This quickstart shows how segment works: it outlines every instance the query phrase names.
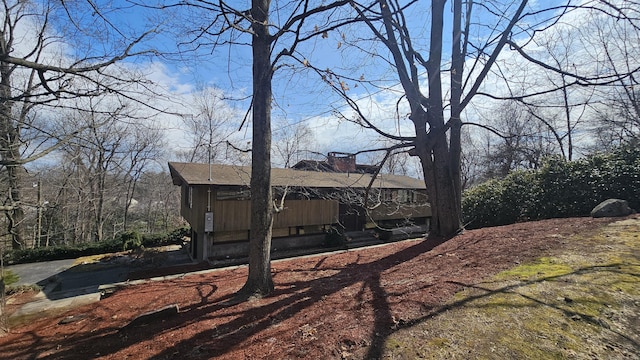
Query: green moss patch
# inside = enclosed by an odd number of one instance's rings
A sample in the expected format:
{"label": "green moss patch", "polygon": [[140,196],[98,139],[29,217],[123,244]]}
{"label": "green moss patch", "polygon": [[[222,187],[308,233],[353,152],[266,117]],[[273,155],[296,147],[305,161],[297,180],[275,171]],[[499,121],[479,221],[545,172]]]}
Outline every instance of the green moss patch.
{"label": "green moss patch", "polygon": [[608,226],[593,236],[571,238],[566,249],[528,264],[521,264],[479,284],[471,285],[456,295],[439,314],[412,327],[400,330],[390,336],[384,358],[423,359],[497,359],[501,358],[536,359],[559,359],[582,358],[619,359],[636,358],[640,348],[640,253],[640,218]]}
{"label": "green moss patch", "polygon": [[549,257],[544,257],[531,264],[524,264],[503,272],[497,275],[496,279],[509,280],[507,279],[529,280],[541,279],[542,278],[549,280],[571,273],[574,270],[568,264],[562,263],[562,261],[558,259]]}

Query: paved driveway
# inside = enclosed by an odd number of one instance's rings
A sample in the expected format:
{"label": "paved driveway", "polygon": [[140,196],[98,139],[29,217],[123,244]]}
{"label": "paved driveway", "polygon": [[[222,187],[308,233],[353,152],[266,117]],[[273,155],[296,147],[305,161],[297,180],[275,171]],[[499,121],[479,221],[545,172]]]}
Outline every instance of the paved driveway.
{"label": "paved driveway", "polygon": [[[47,312],[62,309],[67,309],[98,301],[101,297],[100,285],[112,284],[126,281],[131,272],[145,267],[145,261],[141,261],[134,256],[115,256],[102,261],[74,265],[77,261],[76,259],[52,261],[8,266],[7,268],[20,277],[17,285],[26,285],[37,284],[44,290],[37,294],[32,301],[24,305],[10,317],[17,318],[32,314],[38,314],[42,316]],[[161,249],[161,262],[152,264],[156,267],[172,266],[193,263],[186,250],[178,246],[168,246]]]}
{"label": "paved driveway", "polygon": [[[104,261],[77,264],[75,259],[13,265],[6,268],[19,276],[19,282],[13,285],[38,285],[43,289],[43,293],[50,299],[56,299],[83,294],[98,292],[100,285],[122,282],[128,280],[128,276],[131,272],[145,267],[146,262],[133,256],[124,255],[111,257]],[[178,246],[164,248],[162,262],[153,266],[169,266],[192,263],[186,251]]]}
{"label": "paved driveway", "polygon": [[64,260],[60,260],[44,262],[11,265],[4,268],[11,271],[15,274],[19,276],[19,281],[15,285],[27,285],[38,284],[43,282],[52,276],[61,273],[70,268],[71,268],[75,261],[75,259],[68,259]]}

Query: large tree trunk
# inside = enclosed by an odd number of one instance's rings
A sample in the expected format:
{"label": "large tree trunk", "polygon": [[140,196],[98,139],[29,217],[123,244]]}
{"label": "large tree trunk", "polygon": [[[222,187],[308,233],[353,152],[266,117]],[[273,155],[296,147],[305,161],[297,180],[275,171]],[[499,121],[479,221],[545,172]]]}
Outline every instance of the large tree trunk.
{"label": "large tree trunk", "polygon": [[448,238],[458,233],[461,228],[461,220],[458,202],[456,183],[452,169],[450,150],[448,146],[446,133],[431,130],[430,135],[418,136],[416,142],[416,150],[421,162],[426,186],[431,206],[432,214],[429,231],[431,235]]}
{"label": "large tree trunk", "polygon": [[[417,140],[416,146],[422,163],[425,177],[425,184],[429,193],[432,210],[432,216],[430,226],[430,233],[436,236],[449,237],[454,235],[461,229],[458,189],[455,176],[460,174],[455,170],[456,155],[452,156],[452,150],[455,154],[456,149],[451,149],[447,141],[447,133],[445,129],[443,97],[441,71],[444,7],[446,0],[433,0],[432,8],[431,34],[429,56],[427,64],[427,73],[429,81],[429,95],[425,114],[413,120],[420,120],[420,128],[416,128]],[[429,135],[423,135],[425,131],[422,127],[425,122],[429,125]],[[458,135],[454,133],[454,138]]]}
{"label": "large tree trunk", "polygon": [[[8,188],[6,192],[8,196],[4,204],[10,209],[4,211],[7,218],[8,227],[7,231],[12,236],[12,249],[21,249],[25,247],[24,212],[21,204],[22,196],[21,176],[24,170],[22,165],[19,164],[21,156],[20,151],[20,141],[19,134],[14,124],[13,103],[11,99],[11,80],[12,70],[8,63],[0,63],[0,158],[5,164],[7,175],[7,184]],[[6,45],[3,40],[2,45]]]}
{"label": "large tree trunk", "polygon": [[270,0],[253,0],[251,14],[253,18],[253,23],[252,27],[254,31],[252,44],[253,54],[253,125],[251,191],[251,226],[249,250],[249,272],[247,281],[236,297],[240,300],[263,296],[273,291],[274,287],[270,265],[270,251],[271,245],[273,212],[271,182],[271,162],[270,158],[271,144],[271,102],[272,98],[271,81],[273,72],[270,53],[271,45],[271,40],[268,29],[268,13],[270,5]]}
{"label": "large tree trunk", "polygon": [[451,174],[452,177],[456,201],[455,208],[458,212],[457,216],[459,223],[461,220],[461,213],[462,205],[461,201],[462,193],[461,154],[462,156],[461,131],[462,124],[461,117],[462,83],[463,79],[464,61],[464,54],[466,51],[462,49],[462,0],[453,0],[453,8],[452,59],[451,84],[450,117],[449,123],[451,124],[450,128],[449,143]]}
{"label": "large tree trunk", "polygon": [[445,237],[450,237],[458,233],[461,227],[460,211],[457,206],[458,200],[455,183],[450,158],[449,148],[444,134],[437,141],[432,151],[433,161],[432,169],[433,175],[429,177],[435,179],[434,184],[426,184],[427,188],[431,188],[431,200],[432,212],[435,207],[434,215],[431,220],[430,227],[430,231],[433,235]]}
{"label": "large tree trunk", "polygon": [[388,38],[384,40],[392,54],[411,112],[410,118],[414,125],[416,135],[415,142],[415,154],[420,158],[432,213],[430,228],[431,235],[447,238],[456,234],[461,229],[461,219],[459,207],[459,181],[454,177],[459,176],[459,157],[458,149],[450,149],[447,139],[447,132],[445,126],[441,72],[443,27],[443,13],[446,0],[433,0],[429,55],[426,67],[429,81],[429,97],[424,97],[421,92],[414,60],[410,55],[405,64],[403,51],[394,35],[396,27],[390,7],[385,1],[381,0],[380,8]]}

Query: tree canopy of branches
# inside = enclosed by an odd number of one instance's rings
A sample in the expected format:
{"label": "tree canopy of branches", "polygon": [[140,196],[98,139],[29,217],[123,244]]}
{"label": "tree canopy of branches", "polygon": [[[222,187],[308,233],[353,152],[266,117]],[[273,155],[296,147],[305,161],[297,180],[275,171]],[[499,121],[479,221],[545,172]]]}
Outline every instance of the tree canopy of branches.
{"label": "tree canopy of branches", "polygon": [[[576,3],[570,0],[551,5],[519,0],[510,2],[461,0],[404,1],[400,0],[272,2],[268,0],[252,0],[250,9],[237,8],[227,2],[190,0],[162,4],[161,9],[182,8],[198,25],[188,22],[180,29],[185,37],[181,43],[184,58],[191,50],[195,54],[205,48],[214,53],[224,48],[227,54],[240,54],[231,48],[250,47],[252,54],[251,112],[240,126],[252,121],[252,217],[249,278],[241,293],[245,297],[268,293],[272,288],[269,259],[273,202],[269,177],[272,145],[271,132],[271,109],[278,101],[273,99],[273,78],[282,69],[307,70],[314,74],[344,99],[352,114],[344,117],[390,141],[383,162],[396,153],[409,153],[419,159],[432,208],[431,235],[451,237],[461,230],[461,211],[463,140],[462,125],[472,125],[498,133],[491,125],[471,116],[468,110],[477,105],[475,99],[516,101],[529,110],[527,115],[543,122],[545,129],[553,135],[562,151],[567,147],[567,157],[572,157],[575,124],[581,119],[572,112],[578,105],[568,100],[571,90],[577,88],[605,87],[620,83],[628,84],[638,70],[637,64],[629,63],[623,67],[602,67],[607,57],[584,47],[590,32],[572,32],[573,41],[560,44],[566,56],[582,45],[585,58],[571,62],[562,54],[538,51],[556,39],[560,29],[571,29],[570,24],[578,19],[586,24],[602,22],[617,28],[616,22],[638,30],[636,4],[618,6],[616,2],[594,2]],[[303,44],[320,39],[332,39],[335,33],[338,39],[336,48],[343,52],[352,72],[341,73],[339,68],[309,61],[315,45],[305,48]],[[381,93],[392,98],[397,123],[406,122],[408,126],[398,125],[396,132],[382,126],[362,106],[361,98]],[[562,131],[534,108],[542,95],[561,97],[565,111]],[[546,81],[529,83],[525,75],[531,68],[546,75]],[[513,63],[524,64],[525,73],[514,74]],[[243,60],[229,56],[228,63],[232,66]],[[503,134],[503,138],[514,138],[522,134]],[[362,71],[362,75],[352,73],[355,67]],[[362,60],[363,64],[353,64],[354,59]],[[611,52],[608,59],[618,58]]]}
{"label": "tree canopy of branches", "polygon": [[[336,14],[336,9],[347,5],[349,1],[336,1],[327,4],[308,0],[293,3],[279,4],[277,9],[271,9],[272,3],[268,0],[252,0],[250,9],[237,9],[224,2],[213,2],[189,1],[169,5],[205,10],[212,14],[213,21],[206,19],[200,31],[188,32],[194,37],[185,42],[197,48],[207,46],[215,49],[224,46],[251,44],[252,58],[252,93],[251,108],[252,134],[251,219],[251,235],[249,249],[249,273],[247,282],[238,294],[238,299],[245,299],[254,296],[261,296],[274,290],[270,267],[270,255],[273,208],[272,190],[270,178],[272,137],[271,130],[271,112],[273,99],[272,82],[275,71],[280,68],[282,59],[296,53],[299,45],[326,32],[330,28],[343,21],[350,21],[342,18],[329,20],[329,13]],[[278,11],[279,17],[275,20],[269,16],[274,11]],[[309,19],[315,17],[320,22],[310,25]],[[251,41],[243,42],[242,38],[247,35],[251,37]],[[318,23],[326,25],[319,28]]]}
{"label": "tree canopy of branches", "polygon": [[[563,61],[538,50],[563,28],[572,29],[568,24],[580,21],[582,30],[573,32],[575,44],[585,45],[592,34],[587,29],[593,24],[605,23],[618,30],[624,24],[627,28],[638,29],[637,5],[626,2],[620,7],[617,2],[588,2],[580,5],[568,0],[561,4],[547,5],[524,0],[509,2],[452,0],[448,9],[446,0],[433,0],[429,2],[389,0],[371,2],[353,2],[358,20],[350,32],[352,38],[342,35],[343,51],[363,51],[376,61],[371,72],[377,76],[388,76],[374,87],[348,74],[342,76],[335,70],[314,69],[336,92],[341,93],[351,108],[353,121],[396,142],[386,150],[408,149],[420,159],[432,208],[431,234],[447,237],[456,234],[461,228],[461,193],[462,125],[468,124],[495,131],[488,124],[465,118],[475,99],[502,100],[515,100],[528,105],[535,99],[545,94],[558,94],[566,97],[568,90],[581,87],[605,87],[632,79],[640,67],[634,63],[619,67],[604,66],[612,58],[589,47],[570,46],[573,61]],[[379,92],[382,87],[395,96],[397,120],[409,120],[414,134],[408,135],[386,131],[363,108],[350,83],[360,84],[359,89],[367,88],[370,93]],[[560,81],[546,81],[530,84],[512,69],[514,63],[526,64],[527,69],[554,76]],[[566,114],[568,132],[572,132],[571,114]],[[361,24],[365,25],[370,36],[364,35]],[[616,61],[621,61],[620,52],[615,52]],[[577,50],[583,58],[575,58]],[[568,110],[572,104],[564,102]],[[569,133],[569,150],[572,139]]]}
{"label": "tree canopy of branches", "polygon": [[[114,93],[125,98],[133,97],[124,87],[133,83],[141,87],[148,86],[124,69],[113,69],[118,62],[126,58],[152,53],[146,50],[137,50],[144,39],[152,34],[153,30],[143,31],[136,35],[129,35],[119,29],[91,2],[20,1],[3,0],[1,18],[3,23],[0,29],[0,164],[5,172],[6,195],[2,208],[7,217],[8,231],[11,235],[14,249],[24,247],[24,210],[21,179],[25,172],[24,165],[50,154],[78,133],[78,128],[65,133],[52,133],[47,126],[51,109],[70,107],[69,101],[79,98],[90,97],[106,93]],[[90,41],[98,36],[101,40],[101,50]],[[89,24],[83,15],[93,13]],[[67,46],[73,39],[77,40],[73,49]],[[113,35],[112,42],[107,41],[106,32]]]}

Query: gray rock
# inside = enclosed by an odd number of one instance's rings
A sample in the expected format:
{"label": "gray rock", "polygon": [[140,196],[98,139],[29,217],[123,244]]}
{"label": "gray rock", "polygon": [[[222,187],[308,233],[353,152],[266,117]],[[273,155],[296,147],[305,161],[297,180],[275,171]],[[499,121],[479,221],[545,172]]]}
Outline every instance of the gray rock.
{"label": "gray rock", "polygon": [[601,203],[596,206],[591,212],[591,217],[597,218],[604,217],[618,217],[630,215],[634,212],[629,206],[627,200],[615,199],[607,199]]}

